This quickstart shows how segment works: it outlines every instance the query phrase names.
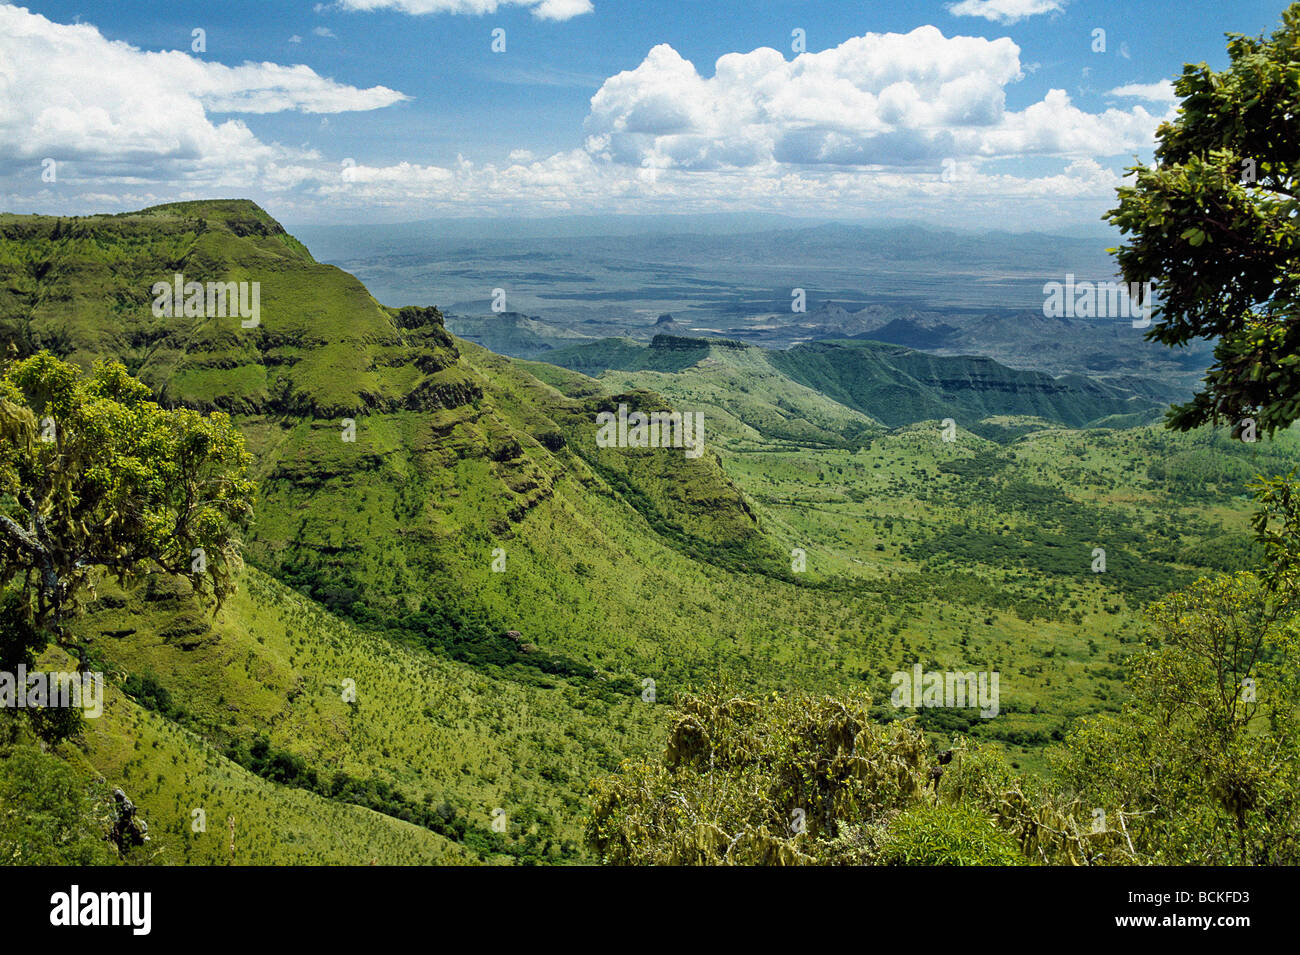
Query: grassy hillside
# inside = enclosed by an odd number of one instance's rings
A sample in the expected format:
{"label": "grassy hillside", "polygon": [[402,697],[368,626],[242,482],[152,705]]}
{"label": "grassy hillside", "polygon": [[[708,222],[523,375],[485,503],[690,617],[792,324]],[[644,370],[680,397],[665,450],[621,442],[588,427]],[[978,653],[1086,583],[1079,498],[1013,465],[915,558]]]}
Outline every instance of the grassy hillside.
{"label": "grassy hillside", "polygon": [[[362,633],[256,571],[246,573],[239,594],[213,619],[197,605],[187,583],[157,575],[131,594],[106,581],[76,631],[88,657],[121,680],[105,719],[89,721],[87,760],[140,804],[167,861],[227,861],[226,817],[232,813],[248,847],[235,861],[391,862],[470,861],[562,861],[576,858],[583,809],[580,788],[556,782],[585,779],[614,768],[625,747],[639,749],[662,724],[662,710],[635,697],[584,693],[581,688],[525,685]],[[204,806],[209,824],[207,839],[191,833],[191,811]],[[491,831],[492,810],[503,808],[510,823],[503,835]],[[349,813],[366,822],[364,828],[345,819]]]}
{"label": "grassy hillside", "polygon": [[[267,413],[339,418],[375,410],[424,409],[459,403],[475,396],[455,366],[455,355],[440,319],[425,310],[390,311],[380,306],[357,280],[338,269],[315,262],[305,248],[253,203],[235,200],[158,206],[138,213],[72,218],[0,215],[0,336],[27,353],[43,346],[83,364],[107,355],[121,360],[165,402],[242,413]],[[170,281],[179,272],[187,282],[259,282],[260,325],[244,329],[239,318],[154,317],[153,283]]]}
{"label": "grassy hillside", "polygon": [[648,345],[625,339],[608,339],[547,352],[545,361],[601,378],[617,389],[633,381],[658,390],[681,404],[710,406],[729,437],[753,437],[753,431],[798,445],[850,444],[873,424],[895,427],[931,419],[952,418],[965,427],[981,430],[983,419],[997,415],[1034,416],[1054,424],[1076,427],[1121,415],[1128,424],[1154,420],[1159,405],[1147,395],[1073,375],[1056,378],[1040,372],[1013,369],[981,357],[938,357],[900,346],[871,341],[815,342],[779,352],[719,339],[694,339],[660,335]]}
{"label": "grassy hillside", "polygon": [[1076,375],[1057,378],[1038,372],[1010,369],[986,358],[939,357],[892,345],[864,342],[819,342],[772,354],[772,363],[798,381],[814,387],[849,406],[875,415],[891,427],[929,418],[952,417],[960,422],[981,420],[991,415],[1031,415],[1074,428],[1110,415],[1150,412],[1157,408],[1153,402]]}
{"label": "grassy hillside", "polygon": [[[725,469],[746,493],[767,533],[807,554],[804,582],[828,590],[822,617],[838,648],[824,664],[842,686],[852,672],[883,702],[890,672],[920,660],[928,669],[999,669],[1007,688],[1002,716],[988,723],[951,711],[921,711],[922,722],[939,732],[960,731],[1001,740],[1026,764],[1040,769],[1042,746],[1062,736],[1072,717],[1117,705],[1129,647],[1139,639],[1134,616],[1145,603],[1204,574],[1247,567],[1250,547],[1245,486],[1255,474],[1285,471],[1297,450],[1296,433],[1254,445],[1232,441],[1226,433],[1170,434],[1157,425],[1135,426],[1134,416],[1104,418],[1092,429],[1067,428],[1041,417],[1002,414],[963,420],[949,443],[938,419],[887,429],[877,426],[849,446],[792,444],[778,427],[738,427],[728,409],[782,405],[792,382],[771,368],[763,351],[699,342],[701,361],[674,372],[640,370],[605,371],[598,379],[532,362],[518,362],[568,393],[649,388],[717,417],[717,446]],[[834,622],[841,601],[861,614],[857,635]],[[1106,550],[1106,571],[1093,572],[1095,549]],[[966,398],[971,415],[981,414],[980,398]],[[897,712],[877,702],[877,716],[888,719]],[[629,353],[630,368],[650,363]],[[823,406],[844,407],[819,394]]]}
{"label": "grassy hillside", "polygon": [[648,345],[617,341],[565,349],[565,355],[548,354],[545,360],[598,375],[606,388],[613,390],[641,388],[655,391],[669,398],[676,406],[703,412],[711,441],[750,447],[774,441],[793,447],[856,447],[884,428],[869,415],[831,399],[815,389],[795,381],[774,367],[770,351],[720,339],[696,339],[659,335]]}
{"label": "grassy hillside", "polygon": [[[869,343],[807,347],[784,358],[734,343],[673,338],[593,344],[580,366],[619,365],[597,378],[553,365],[507,359],[447,334],[437,308],[380,306],[352,276],[321,264],[255,205],[237,201],[172,205],[116,217],[0,217],[0,347],[47,348],[81,363],[118,357],[166,402],[229,411],[248,443],[260,492],[241,590],[214,621],[163,577],[130,594],[106,584],[77,631],[87,655],[114,675],[110,711],[65,758],[122,786],[144,809],[167,861],[228,861],[227,815],[234,815],[240,861],[575,861],[589,780],[659,744],[676,694],[717,677],[745,689],[866,690],[887,719],[889,674],[913,666],[1002,671],[1002,714],[986,722],[966,711],[923,711],[922,723],[939,737],[959,731],[1005,744],[1018,762],[1041,767],[1044,749],[1075,716],[1115,706],[1138,607],[1151,596],[1205,571],[1237,566],[1246,550],[1244,479],[1295,458],[1295,436],[1248,446],[1208,433],[1174,437],[1157,429],[1075,430],[1083,422],[1128,423],[1143,403],[1109,388]],[[707,451],[695,460],[674,449],[597,448],[595,415],[619,406],[703,411]],[[179,270],[189,279],[261,282],[261,325],[247,330],[236,319],[154,318],[149,288]],[[191,809],[209,805],[207,839],[188,832]],[[1107,548],[1107,573],[1090,572],[1093,548]],[[941,417],[958,419],[956,441],[941,439]],[[511,822],[503,834],[490,828],[499,807]]]}

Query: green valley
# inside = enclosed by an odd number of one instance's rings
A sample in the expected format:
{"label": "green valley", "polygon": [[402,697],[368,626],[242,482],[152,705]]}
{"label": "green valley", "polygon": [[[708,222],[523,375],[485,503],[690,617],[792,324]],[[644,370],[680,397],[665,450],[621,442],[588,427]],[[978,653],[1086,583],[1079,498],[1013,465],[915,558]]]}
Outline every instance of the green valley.
{"label": "green valley", "polygon": [[[658,754],[687,694],[718,682],[755,697],[778,692],[869,696],[871,717],[887,725],[913,715],[936,747],[960,737],[1004,751],[1013,769],[1049,774],[1049,753],[1079,717],[1119,711],[1143,606],[1203,575],[1252,567],[1249,479],[1288,470],[1300,449],[1294,429],[1250,444],[1209,428],[1176,435],[1158,425],[1159,404],[1116,383],[1007,368],[987,358],[940,357],[873,341],[826,341],[776,351],[716,338],[600,339],[546,352],[547,362],[503,357],[452,335],[431,303],[379,304],[355,277],[321,262],[254,203],[233,200],[177,203],[109,217],[0,216],[0,345],[14,361],[45,351],[81,367],[115,359],[166,407],[225,413],[246,442],[257,495],[236,593],[214,615],[183,579],[160,572],[126,588],[104,573],[65,642],[42,658],[52,669],[66,651],[110,676],[106,714],[49,751],[88,784],[123,789],[151,828],[146,861],[165,863],[566,863],[598,861],[585,836],[593,781]],[[1003,701],[996,721],[962,710],[900,711],[889,704],[892,673],[924,669],[1000,671]],[[706,452],[695,460],[674,449],[597,447],[595,416],[618,408],[703,413]],[[179,274],[187,281],[260,284],[261,322],[250,329],[234,318],[154,315],[150,288]]]}

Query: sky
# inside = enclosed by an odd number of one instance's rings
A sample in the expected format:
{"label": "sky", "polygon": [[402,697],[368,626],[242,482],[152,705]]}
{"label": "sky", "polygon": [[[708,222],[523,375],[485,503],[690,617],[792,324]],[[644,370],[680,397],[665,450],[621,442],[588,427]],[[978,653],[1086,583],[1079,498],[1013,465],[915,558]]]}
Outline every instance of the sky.
{"label": "sky", "polygon": [[124,211],[181,199],[250,197],[286,224],[374,223],[464,217],[764,212],[852,220],[905,220],[967,228],[1068,232],[1099,223],[1129,165],[1152,161],[1155,129],[1177,111],[1171,83],[1187,61],[1225,67],[1224,33],[1260,34],[1279,27],[1282,0],[960,0],[904,2],[795,0],[264,0],[5,3],[0,0],[0,210],[68,215]]}

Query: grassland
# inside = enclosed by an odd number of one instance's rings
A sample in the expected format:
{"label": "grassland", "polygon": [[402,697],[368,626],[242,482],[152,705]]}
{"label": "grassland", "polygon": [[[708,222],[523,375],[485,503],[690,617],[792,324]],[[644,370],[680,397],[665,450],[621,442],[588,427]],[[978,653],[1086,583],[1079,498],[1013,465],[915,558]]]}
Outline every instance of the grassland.
{"label": "grassland", "polygon": [[[649,364],[628,343],[608,352],[627,366],[591,377],[566,368],[503,358],[448,335],[436,309],[381,307],[352,276],[321,264],[248,202],[161,207],[124,217],[0,219],[0,344],[51,349],[79,361],[121,358],[167,402],[229,411],[248,442],[261,491],[240,592],[215,618],[163,577],[127,594],[106,582],[76,632],[84,656],[113,675],[108,712],[65,757],[129,792],[155,832],[158,862],[230,862],[228,816],[235,819],[236,862],[570,862],[588,859],[578,841],[589,780],[661,744],[676,693],[717,677],[746,690],[867,690],[886,720],[890,674],[911,668],[1000,671],[1002,711],[991,721],[964,710],[922,710],[921,722],[940,738],[959,732],[1003,743],[1022,767],[1043,769],[1046,749],[1076,716],[1116,707],[1142,604],[1200,574],[1239,567],[1249,554],[1245,481],[1296,461],[1296,434],[1249,446],[1209,432],[1173,436],[1156,427],[1077,428],[1128,406],[1109,392],[1074,414],[1058,403],[993,406],[988,395],[950,405],[932,388],[922,404],[868,389],[783,372],[759,350],[706,343],[667,348]],[[176,269],[196,280],[245,276],[264,283],[261,327],[156,319],[149,313],[148,284]],[[594,415],[619,405],[705,411],[707,453],[692,461],[679,450],[596,448]],[[193,809],[206,809],[207,833],[191,831]],[[1106,549],[1106,571],[1094,573],[1095,548]],[[491,828],[496,808],[510,821],[503,833]],[[944,440],[943,417],[957,419],[952,441]]]}

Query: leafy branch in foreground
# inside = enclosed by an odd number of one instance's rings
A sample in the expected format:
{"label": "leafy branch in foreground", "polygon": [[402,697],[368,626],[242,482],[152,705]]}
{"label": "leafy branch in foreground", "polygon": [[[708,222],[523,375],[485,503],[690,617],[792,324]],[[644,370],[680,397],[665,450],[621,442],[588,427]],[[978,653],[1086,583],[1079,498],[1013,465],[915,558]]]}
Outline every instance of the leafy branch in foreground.
{"label": "leafy branch in foreground", "polygon": [[1182,101],[1177,117],[1157,130],[1156,168],[1132,167],[1133,182],[1118,189],[1119,205],[1105,216],[1128,237],[1115,252],[1126,281],[1155,284],[1159,299],[1158,320],[1146,337],[1175,347],[1197,338],[1216,340],[1215,363],[1193,401],[1170,410],[1169,425],[1181,430],[1226,420],[1237,429],[1249,417],[1270,434],[1300,418],[1300,208],[1297,198],[1300,151],[1300,4],[1293,4],[1282,13],[1282,28],[1269,37],[1228,36],[1229,68],[1216,72],[1205,64],[1187,64],[1174,89]]}

